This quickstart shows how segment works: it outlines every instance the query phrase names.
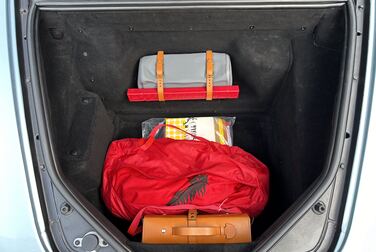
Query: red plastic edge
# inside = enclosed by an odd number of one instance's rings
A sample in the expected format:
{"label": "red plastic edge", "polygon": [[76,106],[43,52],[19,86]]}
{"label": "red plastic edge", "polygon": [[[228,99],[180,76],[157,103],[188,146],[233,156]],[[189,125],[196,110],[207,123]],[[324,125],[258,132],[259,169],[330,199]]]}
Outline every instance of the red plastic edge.
{"label": "red plastic edge", "polygon": [[[206,99],[206,87],[195,87],[193,88],[164,88],[164,94],[165,100],[199,100]],[[158,96],[156,88],[147,88],[141,89],[135,88],[131,88],[127,90],[127,95],[130,102],[139,102],[154,101],[158,101]],[[225,86],[213,87],[213,99],[237,99],[239,96],[239,86],[235,85],[230,86]]]}

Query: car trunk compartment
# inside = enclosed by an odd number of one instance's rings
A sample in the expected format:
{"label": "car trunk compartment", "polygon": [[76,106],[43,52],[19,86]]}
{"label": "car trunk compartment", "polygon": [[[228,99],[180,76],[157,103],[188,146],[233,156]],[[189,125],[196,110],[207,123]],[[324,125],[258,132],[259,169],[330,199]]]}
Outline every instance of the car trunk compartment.
{"label": "car trunk compartment", "polygon": [[[141,122],[153,117],[217,116],[235,116],[234,135],[234,144],[251,153],[270,168],[270,199],[264,211],[253,223],[253,238],[257,239],[314,181],[325,168],[324,163],[328,156],[335,106],[341,85],[346,34],[345,6],[325,8],[301,9],[207,9],[96,11],[41,11],[39,19],[39,31],[40,55],[45,79],[44,84],[53,134],[53,140],[62,171],[66,179],[125,234],[128,223],[112,216],[106,209],[101,199],[100,190],[103,163],[110,141],[128,137],[141,137]],[[208,49],[226,53],[231,57],[234,83],[240,86],[240,98],[235,100],[147,102],[130,103],[124,94],[126,90],[137,86],[138,63],[140,58],[162,50],[166,53],[186,53],[203,52]],[[137,242],[140,237],[130,238]],[[134,243],[135,248],[142,245]]]}

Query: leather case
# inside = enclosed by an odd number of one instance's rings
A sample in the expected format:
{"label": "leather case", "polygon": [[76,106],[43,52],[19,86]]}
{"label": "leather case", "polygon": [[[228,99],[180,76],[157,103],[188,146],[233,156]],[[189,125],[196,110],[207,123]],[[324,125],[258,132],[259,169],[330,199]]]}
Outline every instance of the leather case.
{"label": "leather case", "polygon": [[246,214],[237,214],[197,215],[197,210],[190,210],[187,215],[146,215],[143,221],[142,242],[150,244],[200,244],[223,243],[246,243],[251,242],[251,225],[249,216]]}

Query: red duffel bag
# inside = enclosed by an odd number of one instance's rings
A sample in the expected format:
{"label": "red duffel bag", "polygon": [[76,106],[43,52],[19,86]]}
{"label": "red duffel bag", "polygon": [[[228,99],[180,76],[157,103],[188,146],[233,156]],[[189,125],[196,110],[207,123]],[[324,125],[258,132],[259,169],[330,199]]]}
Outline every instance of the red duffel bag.
{"label": "red duffel bag", "polygon": [[153,129],[148,139],[137,139],[133,138],[118,140],[111,143],[106,157],[103,174],[102,196],[107,207],[116,216],[133,221],[128,231],[131,235],[135,235],[140,229],[138,225],[144,214],[182,214],[189,209],[197,209],[209,213],[246,213],[252,216],[258,215],[263,209],[268,199],[269,175],[267,167],[253,156],[238,147],[224,145],[209,141],[201,137],[193,136],[196,140],[175,140],[167,138],[153,139],[159,129],[164,126],[178,128],[171,125],[159,125]]}

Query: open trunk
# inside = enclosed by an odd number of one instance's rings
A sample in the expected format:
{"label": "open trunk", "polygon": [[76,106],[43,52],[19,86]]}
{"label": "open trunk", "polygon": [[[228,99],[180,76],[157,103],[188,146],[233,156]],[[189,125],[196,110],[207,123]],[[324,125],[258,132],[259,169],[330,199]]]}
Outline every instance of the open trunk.
{"label": "open trunk", "polygon": [[[341,90],[346,43],[346,6],[340,5],[326,8],[240,9],[222,8],[178,9],[63,11],[40,11],[38,25],[38,36],[45,94],[51,120],[53,141],[62,173],[67,181],[110,220],[125,234],[129,223],[114,217],[106,209],[101,198],[100,191],[103,164],[108,146],[115,139],[141,137],[141,122],[154,117],[218,116],[235,116],[234,135],[234,144],[251,153],[267,165],[270,171],[270,199],[262,214],[256,217],[252,226],[253,241],[257,240],[265,230],[305,192],[325,168],[325,162],[329,158],[337,101]],[[229,54],[231,58],[234,82],[240,86],[240,98],[235,100],[147,102],[131,103],[124,94],[128,88],[136,87],[139,58],[154,54],[160,49],[168,53],[184,53],[203,52],[208,49]],[[129,237],[135,248],[139,248],[140,237]]]}

